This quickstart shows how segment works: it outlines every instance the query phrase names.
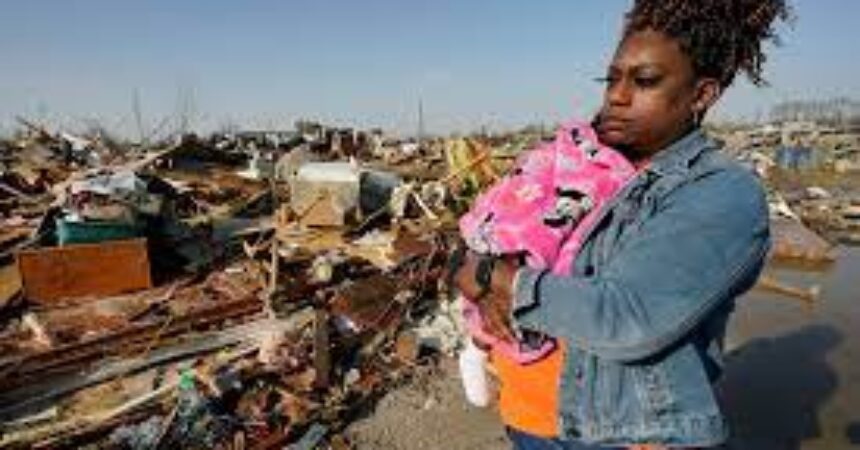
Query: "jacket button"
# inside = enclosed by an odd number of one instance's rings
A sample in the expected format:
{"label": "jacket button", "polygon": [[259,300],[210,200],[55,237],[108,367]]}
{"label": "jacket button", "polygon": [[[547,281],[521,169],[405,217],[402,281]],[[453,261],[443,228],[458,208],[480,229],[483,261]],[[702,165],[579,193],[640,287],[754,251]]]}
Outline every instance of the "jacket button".
{"label": "jacket button", "polygon": [[594,275],[596,271],[594,266],[592,265],[587,265],[584,269],[584,275],[588,277],[592,276]]}

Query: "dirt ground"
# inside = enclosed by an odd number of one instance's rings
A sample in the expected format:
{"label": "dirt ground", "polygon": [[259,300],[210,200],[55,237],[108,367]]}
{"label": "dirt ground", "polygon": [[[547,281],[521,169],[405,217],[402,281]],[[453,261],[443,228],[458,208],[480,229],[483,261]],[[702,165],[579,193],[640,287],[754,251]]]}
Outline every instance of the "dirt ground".
{"label": "dirt ground", "polygon": [[351,425],[345,433],[358,450],[429,450],[433,449],[458,450],[509,450],[510,446],[494,408],[477,408],[469,405],[464,396],[455,360],[445,359],[439,369],[431,373],[422,373],[406,385],[387,394],[367,416]]}

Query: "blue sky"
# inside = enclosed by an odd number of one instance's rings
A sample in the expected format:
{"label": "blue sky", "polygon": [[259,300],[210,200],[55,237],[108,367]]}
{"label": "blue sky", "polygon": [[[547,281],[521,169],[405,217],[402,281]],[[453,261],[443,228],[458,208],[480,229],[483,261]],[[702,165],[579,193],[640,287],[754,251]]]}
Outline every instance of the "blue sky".
{"label": "blue sky", "polygon": [[[136,128],[131,106],[137,90],[145,128],[150,128],[179,109],[189,109],[193,127],[206,131],[229,124],[251,127],[289,127],[299,116],[359,126],[378,126],[406,133],[415,131],[418,98],[423,99],[426,127],[433,132],[465,131],[484,125],[496,129],[589,113],[600,101],[600,86],[591,80],[600,75],[611,54],[628,0],[562,0],[530,1],[286,0],[279,1],[175,0],[125,1],[107,0],[7,1],[0,4],[0,131],[12,130],[16,114],[71,128],[80,128],[93,121],[134,136]],[[854,45],[860,44],[860,0],[794,0],[799,18],[793,29],[784,32],[784,47],[773,50],[767,68],[772,87],[758,91],[741,82],[724,99],[716,115],[723,118],[754,117],[779,100],[859,94],[860,64]]]}

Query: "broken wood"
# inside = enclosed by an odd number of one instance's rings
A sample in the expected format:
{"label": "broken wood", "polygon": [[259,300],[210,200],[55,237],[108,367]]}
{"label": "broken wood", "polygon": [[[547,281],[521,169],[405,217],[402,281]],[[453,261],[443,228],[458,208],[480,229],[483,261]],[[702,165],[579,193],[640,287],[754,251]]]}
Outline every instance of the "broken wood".
{"label": "broken wood", "polygon": [[796,299],[811,303],[817,301],[820,295],[820,287],[816,285],[806,289],[789,285],[780,281],[774,277],[768,276],[762,276],[758,282],[761,288]]}
{"label": "broken wood", "polygon": [[17,255],[17,261],[27,299],[37,304],[51,304],[66,299],[87,296],[108,296],[152,287],[148,253],[145,239],[106,242],[95,244],[82,244],[20,251]]}
{"label": "broken wood", "polygon": [[25,313],[22,318],[22,323],[33,335],[34,339],[38,344],[46,349],[54,348],[54,339],[49,332],[38,319],[34,313]]}
{"label": "broken wood", "polygon": [[86,341],[56,347],[50,351],[7,359],[0,363],[0,392],[6,391],[46,376],[78,370],[87,363],[107,357],[128,354],[129,352],[140,351],[152,346],[154,338],[159,337],[162,345],[169,344],[169,338],[194,329],[202,329],[258,313],[263,309],[259,299],[253,298],[235,301],[196,311],[185,316],[166,319],[153,323],[133,325],[117,332]]}
{"label": "broken wood", "polygon": [[107,412],[101,412],[81,417],[77,417],[64,421],[46,426],[27,429],[11,433],[3,434],[0,438],[0,448],[9,448],[24,447],[31,448],[36,447],[57,448],[56,440],[65,435],[85,432],[89,428],[99,427],[122,416],[139,407],[172,393],[178,385],[178,380],[167,384],[141,397],[134,399]]}
{"label": "broken wood", "polygon": [[26,202],[31,203],[37,203],[39,200],[25,193],[6,184],[7,183],[0,182],[0,190],[4,191]]}
{"label": "broken wood", "polygon": [[327,389],[330,385],[330,377],[332,368],[331,363],[330,345],[329,326],[328,322],[329,316],[326,310],[320,309],[316,311],[314,326],[314,365],[316,378],[314,382],[314,387],[318,389]]}
{"label": "broken wood", "polygon": [[0,405],[4,405],[0,411],[0,417],[8,417],[22,411],[108,380],[138,372],[159,365],[243,343],[249,343],[256,346],[259,339],[266,333],[276,330],[286,333],[304,327],[313,320],[313,311],[309,308],[291,315],[287,320],[274,320],[268,319],[260,320],[221,331],[197,334],[188,340],[169,347],[156,350],[143,357],[106,362],[94,368],[87,373],[64,376],[61,380],[47,379],[10,392],[0,393]]}

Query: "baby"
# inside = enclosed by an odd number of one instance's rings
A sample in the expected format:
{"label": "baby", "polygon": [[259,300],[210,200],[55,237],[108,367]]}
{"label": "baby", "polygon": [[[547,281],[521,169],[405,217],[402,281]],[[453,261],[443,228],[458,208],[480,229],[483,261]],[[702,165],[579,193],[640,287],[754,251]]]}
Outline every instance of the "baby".
{"label": "baby", "polygon": [[[635,174],[635,168],[619,153],[599,143],[592,127],[586,123],[572,122],[560,127],[553,142],[543,144],[523,155],[511,173],[477,198],[471,210],[462,217],[459,223],[461,235],[469,249],[482,255],[484,260],[503,255],[520,255],[530,267],[548,270],[557,275],[567,275],[584,237],[596,218],[596,212],[622,188]],[[484,332],[482,319],[476,305],[469,299],[464,299],[464,314],[471,337],[484,347],[491,347],[521,364],[534,363],[550,353],[558,345],[554,339],[526,330],[516,343],[502,341]],[[479,270],[478,280],[488,288],[489,272],[482,277]],[[493,264],[482,264],[484,270]]]}

